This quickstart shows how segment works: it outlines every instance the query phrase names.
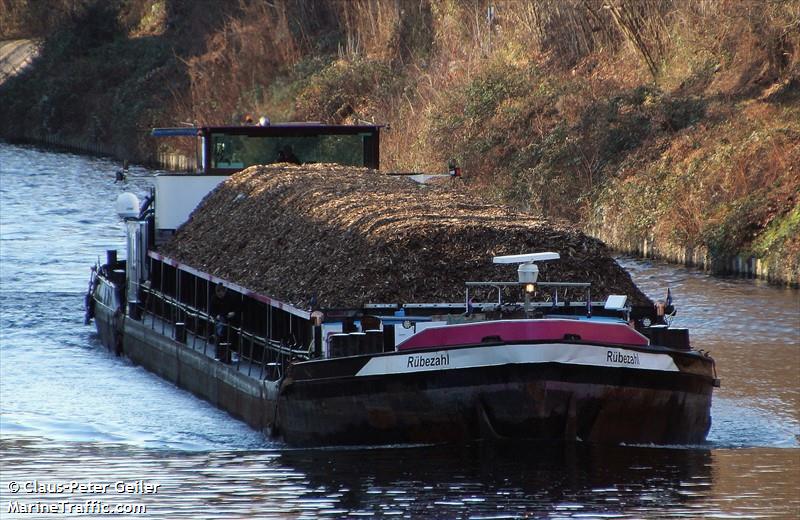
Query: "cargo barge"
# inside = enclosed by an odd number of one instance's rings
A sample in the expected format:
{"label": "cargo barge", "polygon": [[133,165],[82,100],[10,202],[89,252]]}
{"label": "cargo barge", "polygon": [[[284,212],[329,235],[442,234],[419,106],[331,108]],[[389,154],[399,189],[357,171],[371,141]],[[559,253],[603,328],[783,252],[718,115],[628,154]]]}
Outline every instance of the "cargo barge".
{"label": "cargo barge", "polygon": [[369,301],[347,308],[287,302],[210,273],[160,252],[158,245],[169,240],[204,197],[231,174],[255,163],[286,162],[336,163],[378,168],[380,127],[365,125],[282,124],[278,125],[153,130],[156,136],[181,136],[197,141],[200,170],[196,175],[157,175],[154,190],[141,204],[133,194],[122,194],[116,206],[127,227],[127,257],[119,261],[116,251],[108,252],[106,263],[93,268],[86,300],[86,322],[94,321],[104,346],[224,409],[258,429],[298,446],[460,442],[524,439],[618,443],[691,444],[703,442],[710,427],[712,390],[719,385],[712,357],[691,347],[687,330],[668,326],[671,302],[635,306],[625,295],[613,294],[594,302],[591,282],[539,280],[539,266],[563,260],[557,252],[530,252],[486,258],[486,262],[517,269],[511,281],[466,281],[462,300],[430,303]]}

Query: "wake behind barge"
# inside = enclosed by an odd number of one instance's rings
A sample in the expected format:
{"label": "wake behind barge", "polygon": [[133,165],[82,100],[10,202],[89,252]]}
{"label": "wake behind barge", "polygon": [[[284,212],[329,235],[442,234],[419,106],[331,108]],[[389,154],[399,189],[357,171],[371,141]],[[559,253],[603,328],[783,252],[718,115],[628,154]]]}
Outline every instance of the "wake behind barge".
{"label": "wake behind barge", "polygon": [[690,444],[704,441],[711,424],[710,408],[713,388],[719,385],[712,358],[691,348],[687,330],[669,327],[663,317],[673,309],[631,307],[623,294],[592,302],[590,283],[539,281],[537,265],[560,258],[551,252],[494,257],[494,263],[518,265],[517,281],[468,281],[463,302],[421,303],[370,302],[352,309],[303,309],[211,275],[155,251],[159,241],[167,240],[206,194],[231,173],[250,165],[301,154],[305,161],[341,163],[377,167],[379,127],[366,126],[288,125],[259,127],[226,127],[155,130],[155,135],[182,135],[198,140],[201,174],[156,176],[154,194],[141,206],[133,195],[121,196],[117,204],[128,231],[126,260],[117,260],[116,252],[109,252],[106,264],[93,269],[86,301],[87,324],[93,318],[103,345],[222,408],[256,428],[294,445],[353,445],[517,439],[559,440],[616,443]]}

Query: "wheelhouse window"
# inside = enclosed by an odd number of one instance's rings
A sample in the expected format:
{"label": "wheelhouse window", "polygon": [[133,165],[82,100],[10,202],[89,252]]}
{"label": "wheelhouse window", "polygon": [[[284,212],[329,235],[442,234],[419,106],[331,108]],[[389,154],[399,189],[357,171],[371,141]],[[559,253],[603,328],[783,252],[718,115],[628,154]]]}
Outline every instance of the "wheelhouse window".
{"label": "wheelhouse window", "polygon": [[316,163],[336,163],[349,166],[371,166],[367,163],[368,155],[364,152],[368,147],[367,139],[374,137],[369,133],[333,135],[287,136],[252,136],[215,133],[211,135],[211,169],[240,169],[257,164],[268,164],[280,162],[294,162],[303,164]]}

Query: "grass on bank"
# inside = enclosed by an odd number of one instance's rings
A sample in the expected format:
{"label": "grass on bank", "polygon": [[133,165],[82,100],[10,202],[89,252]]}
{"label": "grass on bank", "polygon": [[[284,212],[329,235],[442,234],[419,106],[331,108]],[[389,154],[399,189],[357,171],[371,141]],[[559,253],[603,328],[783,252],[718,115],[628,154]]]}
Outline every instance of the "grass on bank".
{"label": "grass on bank", "polygon": [[[76,22],[52,33],[36,71],[3,89],[2,131],[48,132],[100,139],[124,152],[148,148],[147,127],[188,122],[218,124],[241,123],[246,115],[268,115],[274,120],[368,121],[387,124],[382,156],[385,169],[443,171],[450,158],[462,165],[468,188],[506,204],[590,228],[601,226],[622,241],[654,236],[681,247],[705,247],[713,257],[739,253],[767,258],[781,255],[800,273],[800,256],[793,234],[799,187],[798,172],[800,77],[800,1],[588,0],[505,1],[407,0],[353,0],[349,2],[318,2],[311,0],[166,2],[162,0],[64,1]],[[24,7],[28,0],[4,0]]]}

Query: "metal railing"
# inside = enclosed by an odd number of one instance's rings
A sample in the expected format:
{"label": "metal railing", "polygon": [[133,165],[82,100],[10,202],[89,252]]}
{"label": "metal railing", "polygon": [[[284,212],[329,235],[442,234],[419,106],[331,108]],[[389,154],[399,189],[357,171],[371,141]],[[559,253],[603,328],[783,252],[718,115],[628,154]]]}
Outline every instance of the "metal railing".
{"label": "metal railing", "polygon": [[[592,314],[592,305],[596,305],[591,300],[591,283],[585,282],[538,282],[534,284],[524,284],[513,281],[487,281],[485,282],[466,282],[465,301],[465,306],[484,309],[503,308],[504,306],[525,308],[527,313],[527,309],[543,307],[558,307],[558,289],[584,289],[584,299],[579,305],[585,307],[588,315]],[[517,287],[521,288],[526,285],[533,285],[533,289],[544,288],[550,289],[548,296],[550,300],[543,302],[533,302],[529,300],[530,295],[525,290],[525,302],[520,303],[512,302],[505,302],[503,298],[503,288],[510,287]],[[470,289],[487,288],[498,293],[496,302],[472,302]],[[571,302],[569,306],[576,306]]]}
{"label": "metal railing", "polygon": [[[258,379],[280,380],[285,373],[289,361],[295,359],[310,359],[312,348],[302,349],[284,342],[260,336],[233,323],[220,320],[201,310],[184,303],[169,295],[146,286],[141,286],[140,291],[143,297],[140,306],[144,316],[150,316],[150,325],[152,330],[156,330],[160,322],[160,333],[166,336],[169,332],[173,339],[180,341],[195,350],[201,350],[205,356],[209,356],[208,347],[214,347],[215,359],[221,353],[224,359],[228,357],[225,349],[236,355],[235,360],[221,359],[241,372],[246,370],[247,376],[254,377],[253,370],[258,369]],[[181,324],[186,332],[187,338],[178,338]],[[193,324],[190,328],[186,326],[189,321]],[[221,330],[225,332],[221,335],[215,334]],[[191,331],[191,344],[188,337]]]}

